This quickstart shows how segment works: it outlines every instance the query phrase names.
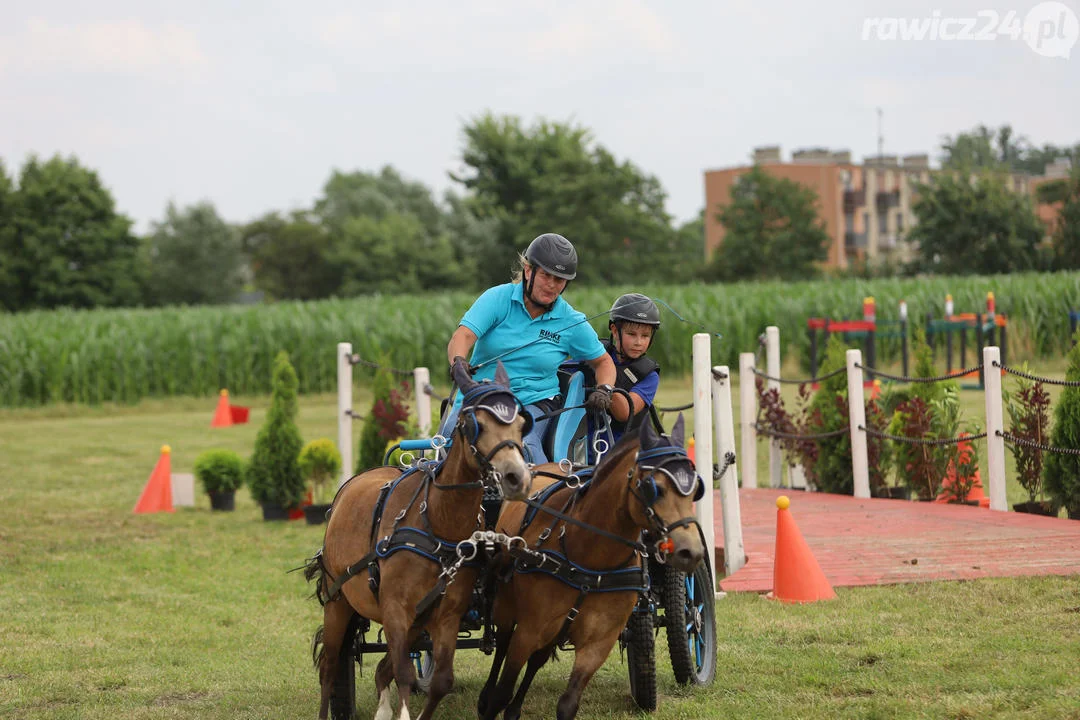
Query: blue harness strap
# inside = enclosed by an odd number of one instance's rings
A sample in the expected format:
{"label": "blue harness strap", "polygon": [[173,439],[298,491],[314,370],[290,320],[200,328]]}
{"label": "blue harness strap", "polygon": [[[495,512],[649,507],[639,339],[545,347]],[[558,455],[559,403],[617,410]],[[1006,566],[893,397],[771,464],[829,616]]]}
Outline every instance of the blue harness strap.
{"label": "blue harness strap", "polygon": [[[544,505],[556,493],[568,487],[569,477],[560,477],[558,480],[531,497],[538,505]],[[583,495],[591,483],[595,467],[590,466],[579,470],[574,474],[579,480],[578,488]],[[538,513],[538,507],[530,504],[522,520],[518,534],[524,531],[532,522]]]}

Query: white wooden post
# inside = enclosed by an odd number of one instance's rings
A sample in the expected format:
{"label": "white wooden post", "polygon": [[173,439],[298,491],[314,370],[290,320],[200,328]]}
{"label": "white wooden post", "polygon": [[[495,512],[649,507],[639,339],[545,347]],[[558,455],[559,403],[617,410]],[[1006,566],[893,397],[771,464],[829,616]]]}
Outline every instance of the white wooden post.
{"label": "white wooden post", "polygon": [[870,498],[868,466],[867,437],[865,430],[859,429],[866,427],[861,351],[857,349],[846,350],[846,356],[849,402],[849,424],[851,436],[852,464],[854,479],[854,496],[858,498]]}
{"label": "white wooden post", "polygon": [[714,507],[712,488],[713,444],[711,401],[711,356],[710,335],[706,333],[695,333],[692,340],[693,361],[694,423],[694,444],[695,462],[699,473],[705,482],[706,490],[701,500],[695,504],[695,514],[705,537],[706,545],[705,552],[710,561],[709,565],[713,572],[712,587],[715,592],[716,586],[715,552]]}
{"label": "white wooden post", "polygon": [[[732,464],[719,478],[723,525],[725,574],[730,575],[745,565],[746,560],[741,521],[737,464]],[[727,366],[713,367],[712,398],[717,463],[724,466],[726,453],[735,453],[730,371]]]}
{"label": "white wooden post", "polygon": [[755,353],[740,353],[740,447],[739,462],[741,467],[743,487],[757,488],[757,438],[756,434],[757,398],[754,370],[755,362]]}
{"label": "white wooden post", "polygon": [[427,367],[416,367],[413,372],[416,409],[420,436],[428,437],[431,427],[431,398],[425,390],[430,383],[430,375]]}
{"label": "white wooden post", "polygon": [[338,409],[338,448],[342,461],[342,473],[339,485],[344,483],[353,474],[352,431],[352,347],[351,343],[338,343],[337,347]]}
{"label": "white wooden post", "polygon": [[[768,326],[766,330],[766,348],[767,374],[772,378],[780,378],[780,346],[779,329],[775,326]],[[783,469],[782,454],[778,438],[770,438],[769,447],[769,460],[770,488],[782,487],[782,473]],[[767,383],[767,390],[775,390],[780,393],[780,383],[776,380],[769,379]]]}
{"label": "white wooden post", "polygon": [[1000,369],[994,364],[1000,362],[1000,351],[998,347],[983,348],[984,382],[988,455],[988,479],[990,503],[990,510],[1008,511],[1006,492],[1004,439],[998,432],[1004,432]]}

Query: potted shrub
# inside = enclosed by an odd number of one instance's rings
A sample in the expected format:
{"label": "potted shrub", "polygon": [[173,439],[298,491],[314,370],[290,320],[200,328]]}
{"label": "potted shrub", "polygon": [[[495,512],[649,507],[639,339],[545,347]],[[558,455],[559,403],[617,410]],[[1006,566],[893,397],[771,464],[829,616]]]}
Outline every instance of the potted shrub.
{"label": "potted shrub", "polygon": [[331,506],[337,487],[336,479],[340,475],[342,462],[339,451],[330,439],[320,438],[307,443],[301,451],[298,461],[301,473],[310,492],[312,503],[303,507],[307,524],[320,524],[325,521],[327,512]]}
{"label": "potted shrub", "polygon": [[[897,469],[917,500],[933,501],[940,495],[946,478],[953,474],[957,483],[965,482],[969,485],[960,495],[961,487],[956,484],[951,492],[958,498],[965,498],[974,481],[974,474],[977,470],[973,453],[966,459],[962,458],[957,443],[936,445],[920,443],[898,443],[895,453]],[[957,437],[959,429],[959,406],[958,391],[954,383],[944,386],[941,396],[930,401],[916,394],[896,407],[890,426],[890,434],[917,439],[945,439]],[[964,477],[959,476],[963,465]]]}
{"label": "potted shrub", "polygon": [[[1010,420],[1009,433],[1019,439],[1044,445],[1049,444],[1049,416],[1050,398],[1042,383],[1016,377],[1017,388],[1015,392],[1005,392],[1004,397]],[[1010,449],[1015,460],[1018,483],[1028,492],[1029,501],[1013,504],[1013,511],[1045,515],[1056,515],[1056,509],[1042,497],[1042,488],[1044,453],[1040,448],[1011,442]],[[1026,362],[1022,370],[1027,371]]]}
{"label": "potted shrub", "polygon": [[[1056,507],[1065,507],[1069,518],[1080,519],[1080,456],[1053,452],[1046,459],[1043,478],[1046,490]],[[1058,448],[1080,448],[1080,387],[1064,387],[1055,407],[1049,445]],[[1066,373],[1066,381],[1080,382],[1080,344],[1075,343],[1069,353],[1069,363]],[[1080,330],[1073,339],[1080,339]]]}
{"label": "potted shrub", "polygon": [[[942,439],[956,437],[959,426],[959,388],[955,380],[941,382],[919,383],[888,392],[884,404],[891,418],[887,430],[889,434],[916,439]],[[917,500],[934,501],[938,496],[951,467],[954,471],[959,465],[959,451],[956,444],[934,445],[898,442],[893,449],[892,464],[897,474]],[[913,377],[928,378],[936,376],[932,352],[926,341],[924,328],[915,324],[912,328],[912,352],[915,360]]]}
{"label": "potted shrub", "polygon": [[302,444],[301,436],[296,425],[298,380],[287,354],[282,350],[275,359],[273,370],[271,404],[265,420],[257,435],[253,454],[247,470],[247,481],[254,499],[262,505],[264,520],[288,519],[290,509],[299,507],[304,497],[305,483],[300,471],[298,459]]}
{"label": "potted shrub", "polygon": [[195,459],[194,473],[209,496],[212,510],[231,511],[235,510],[235,491],[242,486],[245,472],[244,461],[236,452],[223,449],[212,449],[201,454]]}

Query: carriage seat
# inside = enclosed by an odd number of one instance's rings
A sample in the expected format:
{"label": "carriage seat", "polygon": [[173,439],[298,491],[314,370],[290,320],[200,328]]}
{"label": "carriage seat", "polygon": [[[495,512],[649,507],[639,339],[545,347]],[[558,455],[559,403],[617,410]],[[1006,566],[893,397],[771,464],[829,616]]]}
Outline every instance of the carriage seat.
{"label": "carriage seat", "polygon": [[[572,459],[574,447],[588,432],[584,408],[576,407],[557,416],[547,426],[541,445],[550,462],[557,462],[568,457]],[[564,363],[558,370],[560,397],[559,407],[580,406],[584,403],[584,388],[587,380],[580,363]]]}

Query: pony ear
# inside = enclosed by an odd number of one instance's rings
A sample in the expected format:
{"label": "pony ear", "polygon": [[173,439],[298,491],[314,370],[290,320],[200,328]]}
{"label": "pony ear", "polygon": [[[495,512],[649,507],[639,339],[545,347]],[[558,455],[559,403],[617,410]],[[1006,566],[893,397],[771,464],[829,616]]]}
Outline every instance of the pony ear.
{"label": "pony ear", "polygon": [[683,414],[680,412],[670,434],[670,438],[673,445],[681,448],[685,447],[684,439],[685,426]]}
{"label": "pony ear", "polygon": [[641,425],[639,432],[639,439],[641,448],[646,449],[650,449],[654,447],[658,444],[660,439],[651,422],[647,418]]}
{"label": "pony ear", "polygon": [[509,388],[510,384],[510,380],[507,372],[501,360],[497,362],[497,367],[494,379],[495,384]]}

